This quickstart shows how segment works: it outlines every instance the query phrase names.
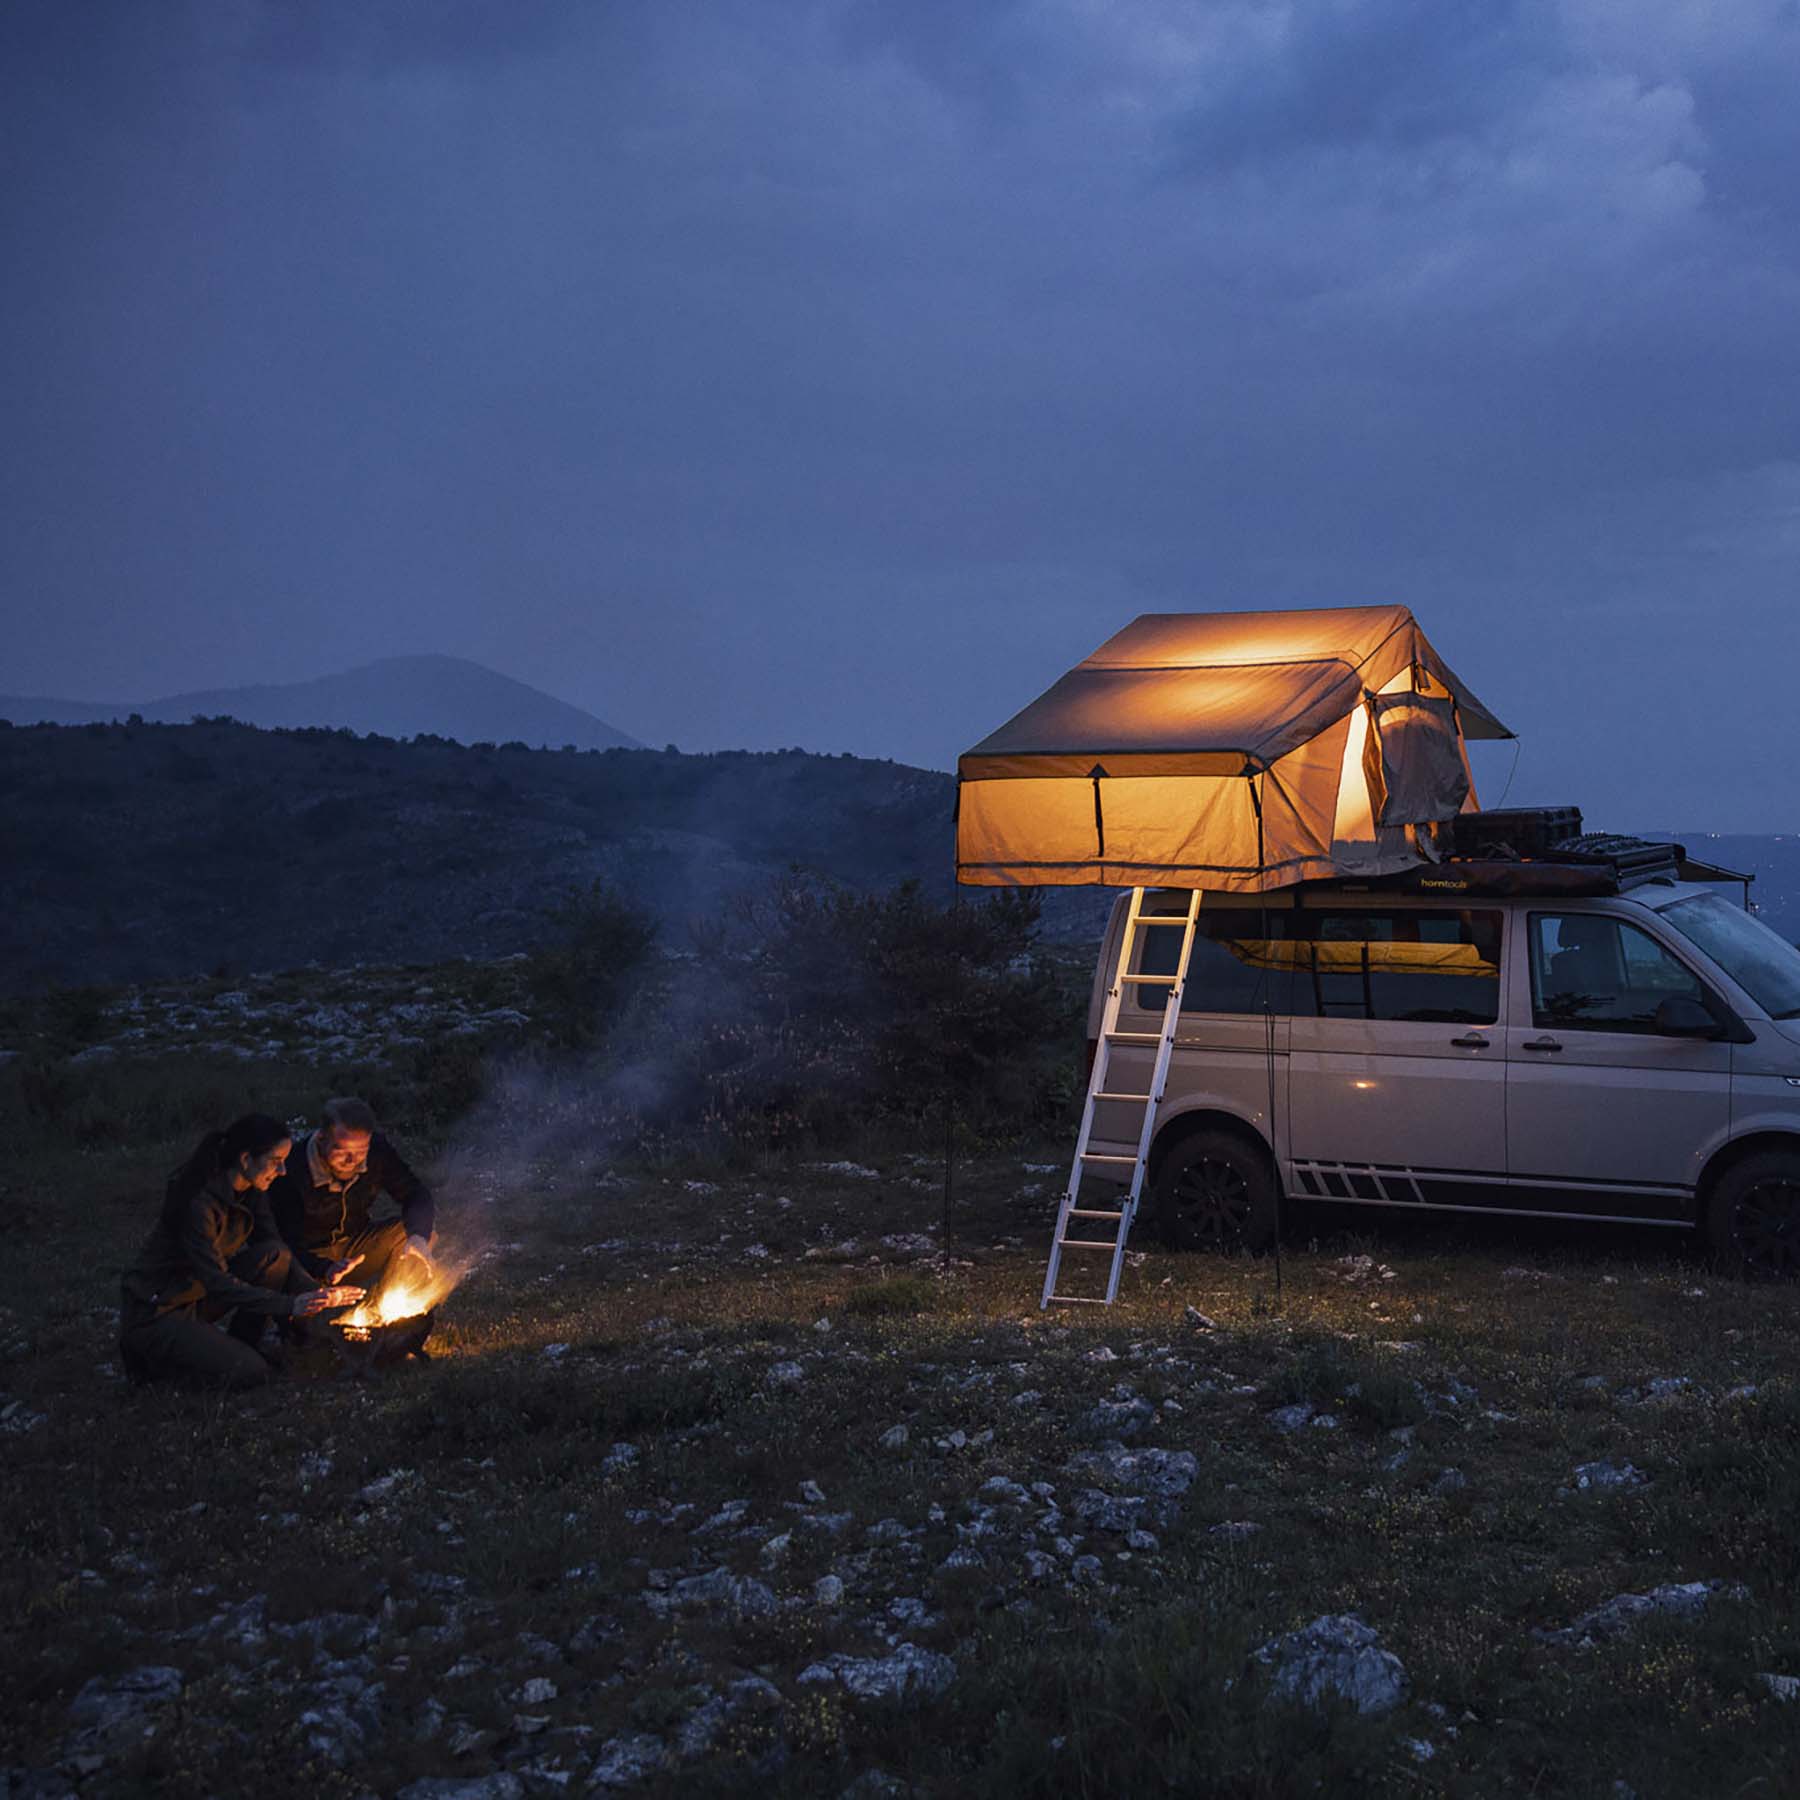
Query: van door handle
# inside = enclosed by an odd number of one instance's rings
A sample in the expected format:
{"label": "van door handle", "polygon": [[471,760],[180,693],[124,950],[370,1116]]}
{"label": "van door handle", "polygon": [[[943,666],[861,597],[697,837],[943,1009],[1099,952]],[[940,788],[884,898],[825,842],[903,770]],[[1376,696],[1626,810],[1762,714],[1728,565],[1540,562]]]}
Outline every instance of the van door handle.
{"label": "van door handle", "polygon": [[1453,1047],[1480,1049],[1488,1047],[1490,1040],[1484,1036],[1474,1033],[1469,1033],[1449,1040]]}
{"label": "van door handle", "polygon": [[1549,1037],[1541,1037],[1536,1039],[1524,1041],[1521,1046],[1524,1050],[1542,1052],[1559,1052],[1564,1048],[1559,1041]]}

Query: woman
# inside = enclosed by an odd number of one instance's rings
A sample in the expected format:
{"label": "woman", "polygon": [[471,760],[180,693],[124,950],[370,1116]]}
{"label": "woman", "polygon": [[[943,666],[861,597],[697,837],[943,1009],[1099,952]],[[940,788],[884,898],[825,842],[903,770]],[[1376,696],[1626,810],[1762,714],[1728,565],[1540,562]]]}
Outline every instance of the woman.
{"label": "woman", "polygon": [[[159,1222],[123,1280],[120,1349],[127,1375],[140,1380],[170,1374],[243,1390],[269,1381],[274,1366],[257,1348],[269,1319],[303,1319],[358,1302],[363,1289],[319,1285],[299,1267],[275,1230],[265,1194],[284,1166],[292,1144],[286,1125],[264,1114],[246,1114],[221,1132],[212,1132],[168,1182]],[[230,1314],[228,1329],[217,1327]]]}

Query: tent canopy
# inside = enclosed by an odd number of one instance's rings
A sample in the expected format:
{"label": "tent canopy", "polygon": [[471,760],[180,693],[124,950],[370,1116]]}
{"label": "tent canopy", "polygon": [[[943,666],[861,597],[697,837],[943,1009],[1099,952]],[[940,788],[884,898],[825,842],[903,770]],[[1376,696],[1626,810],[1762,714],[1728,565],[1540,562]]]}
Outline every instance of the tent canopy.
{"label": "tent canopy", "polygon": [[1512,736],[1442,661],[1405,606],[1274,612],[1143,615],[959,760],[958,877],[980,885],[1150,885],[1254,891],[1325,875],[1383,873],[1433,858],[1438,824],[1475,805],[1463,739]]}

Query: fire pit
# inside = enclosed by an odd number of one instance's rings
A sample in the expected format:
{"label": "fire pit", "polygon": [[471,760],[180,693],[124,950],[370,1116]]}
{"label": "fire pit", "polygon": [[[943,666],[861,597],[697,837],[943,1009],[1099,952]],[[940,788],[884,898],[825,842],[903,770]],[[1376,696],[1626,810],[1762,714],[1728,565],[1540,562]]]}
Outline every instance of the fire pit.
{"label": "fire pit", "polygon": [[362,1373],[412,1357],[429,1360],[425,1344],[435,1325],[435,1307],[419,1313],[399,1317],[383,1322],[356,1324],[347,1320],[339,1324],[337,1334],[339,1354],[354,1373]]}
{"label": "fire pit", "polygon": [[437,1306],[456,1284],[456,1273],[417,1259],[405,1259],[379,1290],[336,1323],[335,1339],[341,1356],[354,1372],[361,1373],[413,1357],[428,1359],[425,1344],[434,1327]]}

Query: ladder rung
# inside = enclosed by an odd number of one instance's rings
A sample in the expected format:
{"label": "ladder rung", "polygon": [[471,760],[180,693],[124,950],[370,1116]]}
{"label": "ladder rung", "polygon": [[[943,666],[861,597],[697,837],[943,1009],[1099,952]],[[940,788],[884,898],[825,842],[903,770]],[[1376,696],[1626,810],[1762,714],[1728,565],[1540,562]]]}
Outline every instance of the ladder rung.
{"label": "ladder rung", "polygon": [[1190,920],[1186,913],[1179,915],[1131,914],[1128,922],[1139,927],[1150,926],[1177,927],[1185,928]]}
{"label": "ladder rung", "polygon": [[1147,1094],[1139,1094],[1104,1092],[1097,1092],[1091,1097],[1097,1102],[1129,1102],[1148,1103],[1153,1097]]}
{"label": "ladder rung", "polygon": [[1103,1297],[1093,1296],[1076,1296],[1052,1293],[1048,1298],[1052,1302],[1068,1304],[1098,1304],[1105,1305],[1110,1303]]}
{"label": "ladder rung", "polygon": [[1117,1240],[1095,1241],[1064,1238],[1056,1240],[1060,1247],[1066,1249],[1097,1250],[1111,1252],[1118,1247]]}
{"label": "ladder rung", "polygon": [[1123,1211],[1110,1211],[1090,1209],[1070,1208],[1068,1216],[1072,1218],[1119,1219],[1125,1216]]}
{"label": "ladder rung", "polygon": [[1150,1032],[1121,1032],[1117,1030],[1103,1034],[1107,1042],[1115,1042],[1161,1044],[1163,1034]]}
{"label": "ladder rung", "polygon": [[1088,1161],[1134,1165],[1140,1160],[1136,1154],[1105,1153],[1088,1150],[1082,1152],[1081,1160]]}

